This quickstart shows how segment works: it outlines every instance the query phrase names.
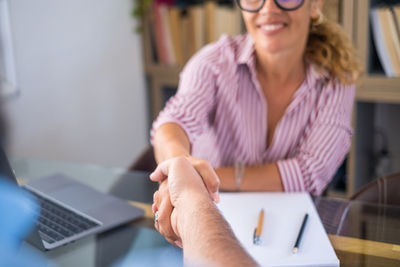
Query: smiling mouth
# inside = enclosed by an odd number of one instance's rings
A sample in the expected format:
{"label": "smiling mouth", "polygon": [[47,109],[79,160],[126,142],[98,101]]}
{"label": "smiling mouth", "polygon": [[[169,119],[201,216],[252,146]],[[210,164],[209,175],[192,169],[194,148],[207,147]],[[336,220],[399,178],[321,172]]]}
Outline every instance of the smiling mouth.
{"label": "smiling mouth", "polygon": [[262,29],[268,31],[274,31],[282,28],[286,25],[282,24],[266,24],[268,25],[263,25],[259,27]]}
{"label": "smiling mouth", "polygon": [[259,25],[258,28],[265,34],[270,35],[278,33],[284,28],[288,25],[285,23],[270,23],[268,24]]}

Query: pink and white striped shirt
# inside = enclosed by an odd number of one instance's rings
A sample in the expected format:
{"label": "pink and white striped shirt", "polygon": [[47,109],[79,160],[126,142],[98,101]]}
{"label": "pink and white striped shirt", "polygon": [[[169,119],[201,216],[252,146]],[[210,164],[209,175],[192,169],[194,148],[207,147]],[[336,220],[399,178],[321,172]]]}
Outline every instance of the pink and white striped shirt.
{"label": "pink and white striped shirt", "polygon": [[153,124],[151,135],[164,123],[173,122],[181,126],[187,134],[192,145],[192,156],[207,160],[215,167],[232,166],[237,162],[242,162],[247,165],[259,165],[273,162],[277,163],[285,192],[306,191],[319,196],[324,190],[348,151],[352,134],[351,117],[355,91],[355,85],[348,86],[336,81],[326,83],[326,77],[317,71],[312,64],[308,64],[305,79],[295,93],[291,102],[276,127],[273,139],[269,147],[267,147],[267,102],[256,76],[254,44],[248,33],[234,37],[223,36],[215,43],[208,45],[198,52],[187,64],[181,74],[177,94],[170,99]]}

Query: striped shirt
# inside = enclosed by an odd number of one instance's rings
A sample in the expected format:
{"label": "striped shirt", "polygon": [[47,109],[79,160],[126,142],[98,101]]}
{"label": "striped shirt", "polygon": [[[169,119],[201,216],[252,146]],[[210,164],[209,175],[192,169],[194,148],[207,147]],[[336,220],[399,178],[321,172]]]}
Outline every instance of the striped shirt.
{"label": "striped shirt", "polygon": [[258,165],[275,162],[279,170],[285,192],[306,191],[319,196],[332,178],[348,151],[352,135],[351,116],[355,91],[355,85],[344,85],[336,80],[327,83],[327,77],[317,71],[313,64],[307,63],[305,79],[295,93],[283,116],[277,124],[271,145],[267,148],[267,103],[256,74],[254,44],[248,33],[234,37],[223,36],[215,43],[206,46],[190,59],[181,74],[177,94],[170,99],[153,124],[151,138],[158,127],[165,123],[172,122],[180,125],[187,134],[192,145],[192,156],[207,160],[215,167],[232,166],[238,161],[248,165]]}

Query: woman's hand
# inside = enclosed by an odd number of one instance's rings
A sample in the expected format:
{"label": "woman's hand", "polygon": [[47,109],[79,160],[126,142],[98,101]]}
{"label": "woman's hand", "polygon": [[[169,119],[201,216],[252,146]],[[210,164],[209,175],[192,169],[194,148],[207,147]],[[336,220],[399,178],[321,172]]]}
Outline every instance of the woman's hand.
{"label": "woman's hand", "polygon": [[214,201],[218,202],[219,198],[218,194],[220,181],[211,164],[204,160],[195,158],[190,155],[191,145],[188,137],[185,131],[176,123],[166,123],[159,127],[154,136],[154,147],[155,157],[158,163],[161,163],[169,159],[182,156],[186,158],[203,179],[204,182]]}
{"label": "woman's hand", "polygon": [[200,176],[202,179],[212,199],[217,203],[219,202],[219,190],[220,180],[216,173],[214,169],[208,161],[192,157],[193,156],[185,156],[185,157],[188,161],[194,168]]}
{"label": "woman's hand", "polygon": [[[171,220],[172,215],[174,207],[171,202],[169,189],[168,186],[168,180],[163,178],[162,180],[158,180],[160,183],[159,189],[154,193],[153,197],[153,201],[152,210],[154,215],[158,211],[157,217],[157,221],[155,221],[155,227],[166,239],[166,240],[172,244],[177,245],[181,247],[181,241],[179,237],[172,227]],[[150,177],[153,181],[153,177],[160,178],[160,173],[154,177],[155,173],[159,173],[159,166]]]}

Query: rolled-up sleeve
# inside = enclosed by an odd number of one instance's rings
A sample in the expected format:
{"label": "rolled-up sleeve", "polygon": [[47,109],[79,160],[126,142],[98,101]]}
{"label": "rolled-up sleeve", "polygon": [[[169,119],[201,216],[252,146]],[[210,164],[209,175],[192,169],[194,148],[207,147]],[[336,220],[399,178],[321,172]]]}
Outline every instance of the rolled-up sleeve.
{"label": "rolled-up sleeve", "polygon": [[176,123],[185,131],[191,143],[195,141],[198,136],[202,134],[207,125],[209,113],[215,103],[216,77],[214,67],[212,62],[216,60],[214,54],[216,53],[210,53],[210,47],[206,47],[194,56],[186,65],[180,76],[180,80],[177,92],[167,103],[165,107],[160,113],[157,118],[153,123],[150,134],[151,138],[151,142],[153,142],[153,138],[156,131],[160,126],[166,123]]}
{"label": "rolled-up sleeve", "polygon": [[280,173],[283,186],[286,192],[306,191],[315,195],[320,195],[330,181],[346,155],[350,147],[352,134],[351,123],[352,110],[354,101],[355,85],[346,86],[339,83],[334,83],[323,90],[325,90],[321,95],[315,119],[309,126],[309,131],[305,131],[305,136],[299,144],[294,157],[287,159],[278,161],[277,164]]}

